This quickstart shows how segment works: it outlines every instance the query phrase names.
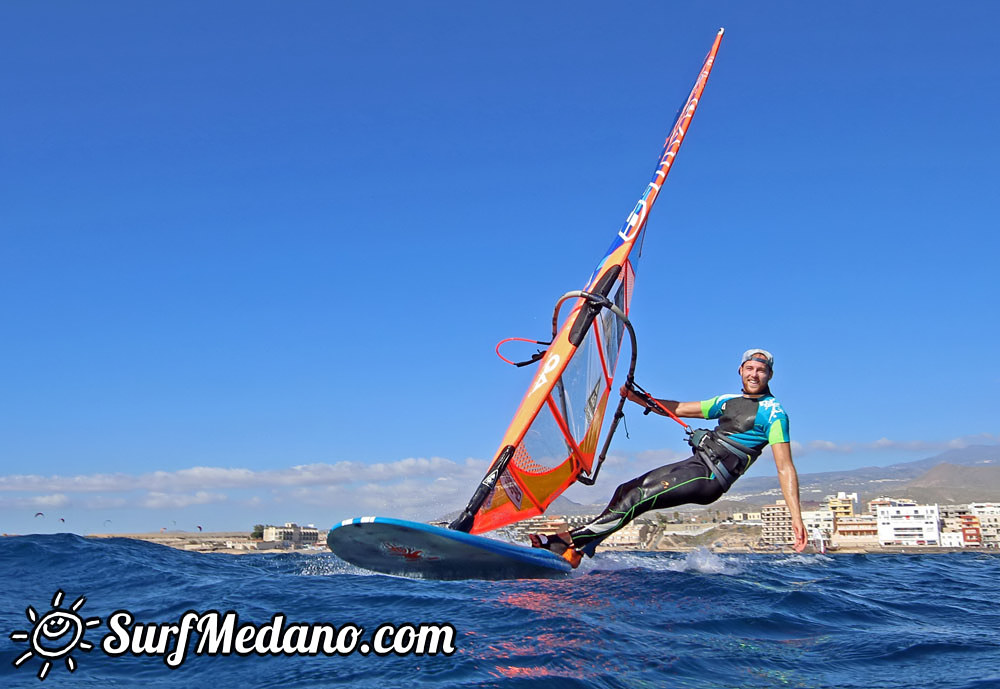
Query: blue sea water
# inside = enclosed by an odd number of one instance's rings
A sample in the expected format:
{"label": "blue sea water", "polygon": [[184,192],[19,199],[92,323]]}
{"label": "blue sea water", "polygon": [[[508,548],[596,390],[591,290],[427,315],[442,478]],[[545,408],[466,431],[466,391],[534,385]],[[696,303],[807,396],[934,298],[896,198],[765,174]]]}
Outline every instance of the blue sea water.
{"label": "blue sea water", "polygon": [[[743,688],[778,687],[986,689],[1000,686],[1000,555],[973,553],[925,555],[719,555],[708,553],[601,553],[566,580],[430,582],[367,574],[329,555],[279,554],[224,555],[189,553],[130,539],[90,539],[67,535],[0,538],[0,687],[209,687],[213,689],[264,687],[616,687]],[[198,655],[190,652],[179,668],[169,669],[161,654],[111,656],[101,648],[111,614],[127,609],[137,623],[178,623],[185,612],[236,611],[240,622],[264,626],[279,612],[290,622],[362,626],[366,635],[382,624],[451,624],[455,631],[453,653],[432,655]],[[81,629],[90,649],[68,643],[56,648],[44,645],[15,666],[34,647],[29,605],[39,621],[57,609],[100,622]],[[54,653],[44,679],[37,678],[47,656]]]}

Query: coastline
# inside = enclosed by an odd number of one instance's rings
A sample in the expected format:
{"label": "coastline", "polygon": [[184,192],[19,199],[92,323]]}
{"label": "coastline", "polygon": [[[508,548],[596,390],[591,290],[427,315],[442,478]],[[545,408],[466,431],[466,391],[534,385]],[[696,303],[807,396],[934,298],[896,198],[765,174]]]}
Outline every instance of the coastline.
{"label": "coastline", "polygon": [[[242,555],[257,553],[295,553],[313,555],[329,552],[324,543],[314,546],[295,548],[265,548],[259,549],[247,547],[251,542],[246,532],[208,532],[198,533],[176,532],[158,533],[111,533],[87,534],[82,537],[95,539],[124,538],[149,542],[188,552]],[[673,544],[669,547],[648,548],[631,546],[604,546],[597,552],[640,552],[689,553],[703,549],[716,554],[740,554],[795,555],[795,551],[789,547],[784,548],[764,549],[747,545],[718,545],[693,543],[689,545]],[[897,554],[916,555],[943,554],[960,552],[971,553],[1000,553],[997,549],[979,547],[899,546],[878,547],[846,547],[827,550],[826,555],[857,554]],[[810,544],[802,554],[817,554]],[[226,544],[238,544],[237,548]]]}
{"label": "coastline", "polygon": [[168,531],[153,533],[109,533],[87,534],[83,538],[96,539],[122,538],[149,542],[187,552],[210,553],[218,553],[234,555],[243,555],[261,552],[295,552],[313,554],[328,552],[324,544],[323,548],[270,548],[258,549],[252,546],[256,543],[249,538],[249,532],[176,532]]}

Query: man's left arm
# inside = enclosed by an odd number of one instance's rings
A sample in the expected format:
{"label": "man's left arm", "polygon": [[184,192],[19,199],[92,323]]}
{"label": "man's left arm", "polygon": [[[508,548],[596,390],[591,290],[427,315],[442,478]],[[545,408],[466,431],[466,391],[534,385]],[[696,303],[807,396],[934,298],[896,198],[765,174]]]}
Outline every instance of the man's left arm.
{"label": "man's left arm", "polygon": [[797,552],[802,552],[806,546],[807,536],[801,513],[798,477],[792,458],[789,442],[779,442],[771,445],[780,485],[786,504],[791,514],[793,531],[795,536],[794,547]]}

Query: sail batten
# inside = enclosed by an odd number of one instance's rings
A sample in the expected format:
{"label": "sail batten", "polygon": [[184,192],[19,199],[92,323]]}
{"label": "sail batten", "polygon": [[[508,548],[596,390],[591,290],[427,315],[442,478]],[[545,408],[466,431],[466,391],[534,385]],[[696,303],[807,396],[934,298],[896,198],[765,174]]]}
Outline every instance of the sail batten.
{"label": "sail batten", "polygon": [[669,173],[699,103],[724,33],[720,29],[686,102],[675,119],[651,179],[581,292],[571,293],[577,295],[564,322],[558,323],[560,300],[553,318],[553,340],[540,360],[535,375],[502,440],[494,462],[468,508],[451,527],[479,534],[541,513],[583,473],[591,473],[622,344],[626,324],[607,307],[614,306],[624,318],[629,316],[635,278],[635,267],[640,256],[649,214]]}

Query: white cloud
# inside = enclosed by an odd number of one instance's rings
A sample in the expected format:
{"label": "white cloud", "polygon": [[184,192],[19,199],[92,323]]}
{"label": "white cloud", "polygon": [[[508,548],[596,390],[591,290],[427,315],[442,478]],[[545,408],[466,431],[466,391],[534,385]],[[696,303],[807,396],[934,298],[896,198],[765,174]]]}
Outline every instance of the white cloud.
{"label": "white cloud", "polygon": [[20,492],[61,491],[72,493],[112,493],[145,490],[167,493],[202,489],[251,488],[282,486],[354,484],[358,482],[393,480],[409,477],[434,477],[458,471],[463,473],[470,468],[469,461],[463,466],[446,459],[436,457],[432,458],[408,458],[391,463],[365,464],[351,462],[300,465],[278,470],[258,471],[242,468],[194,467],[171,472],[161,471],[136,475],[122,473],[67,476],[12,475],[0,477],[0,491]]}
{"label": "white cloud", "polygon": [[52,508],[64,507],[70,505],[72,501],[66,494],[58,493],[57,494],[17,497],[0,500],[0,507],[4,508],[25,509],[33,509],[41,511]]}
{"label": "white cloud", "polygon": [[[171,509],[225,503],[235,507],[265,509],[269,506],[305,505],[323,508],[338,515],[389,513],[405,518],[430,519],[462,508],[489,466],[488,460],[471,458],[457,462],[439,457],[410,458],[388,463],[366,464],[356,462],[318,463],[261,471],[244,468],[199,466],[172,471],[157,471],[143,474],[101,473],[68,476],[14,475],[0,476],[1,508],[29,508],[39,511],[70,506],[95,511],[120,508]],[[574,485],[566,495],[575,501],[605,503],[617,485],[651,469],[683,458],[688,454],[668,448],[634,453],[616,453],[608,456],[596,487]],[[935,443],[892,440],[886,437],[867,443],[839,443],[821,439],[806,443],[792,442],[793,454],[875,452],[902,450],[934,452],[971,445],[1000,442],[999,435],[984,434]]]}
{"label": "white cloud", "polygon": [[128,501],[123,497],[117,497],[95,496],[83,500],[81,504],[87,509],[92,510],[101,510],[121,508],[129,505]]}
{"label": "white cloud", "polygon": [[799,453],[816,452],[826,452],[845,453],[891,451],[939,452],[951,449],[958,449],[979,444],[992,444],[1000,442],[1000,435],[985,433],[976,435],[961,437],[939,442],[913,441],[902,441],[894,440],[884,437],[872,442],[862,443],[837,443],[826,440],[813,440],[803,446],[793,442],[793,452]]}
{"label": "white cloud", "polygon": [[68,497],[64,494],[52,494],[54,495],[36,496],[29,499],[29,504],[40,507],[59,507],[67,505],[70,501]]}
{"label": "white cloud", "polygon": [[657,450],[649,450],[636,453],[635,458],[642,462],[663,464],[680,460],[690,456],[691,452],[687,451],[678,451],[670,449],[659,449]]}
{"label": "white cloud", "polygon": [[[833,441],[817,440],[809,443],[808,448],[813,450],[826,451],[837,451],[838,447]],[[792,448],[794,452],[801,451],[804,447],[799,443],[794,443]]]}
{"label": "white cloud", "polygon": [[298,486],[282,495],[295,503],[320,506],[352,514],[382,514],[390,512],[397,517],[415,519],[430,519],[437,518],[463,507],[483,475],[478,468],[459,467],[457,475],[403,477],[399,480],[368,481],[347,485],[322,485]]}
{"label": "white cloud", "polygon": [[186,494],[171,494],[155,492],[148,493],[139,503],[142,507],[157,509],[166,508],[181,508],[193,505],[199,505],[223,502],[229,497],[220,493],[211,493],[204,491],[200,491],[192,495]]}
{"label": "white cloud", "polygon": [[[0,476],[0,493],[14,496],[0,501],[0,507],[41,509],[71,504],[86,510],[106,510],[110,508],[175,509],[226,502],[244,508],[262,509],[269,505],[300,504],[327,508],[338,512],[390,513],[403,517],[428,519],[437,517],[463,506],[488,467],[488,461],[470,458],[458,463],[438,457],[425,458],[407,458],[391,463],[365,464],[353,462],[300,465],[275,470],[257,471],[245,468],[192,467],[175,471],[158,471],[142,474],[98,474],[67,476],[14,475]],[[40,497],[29,493],[46,493]]]}

